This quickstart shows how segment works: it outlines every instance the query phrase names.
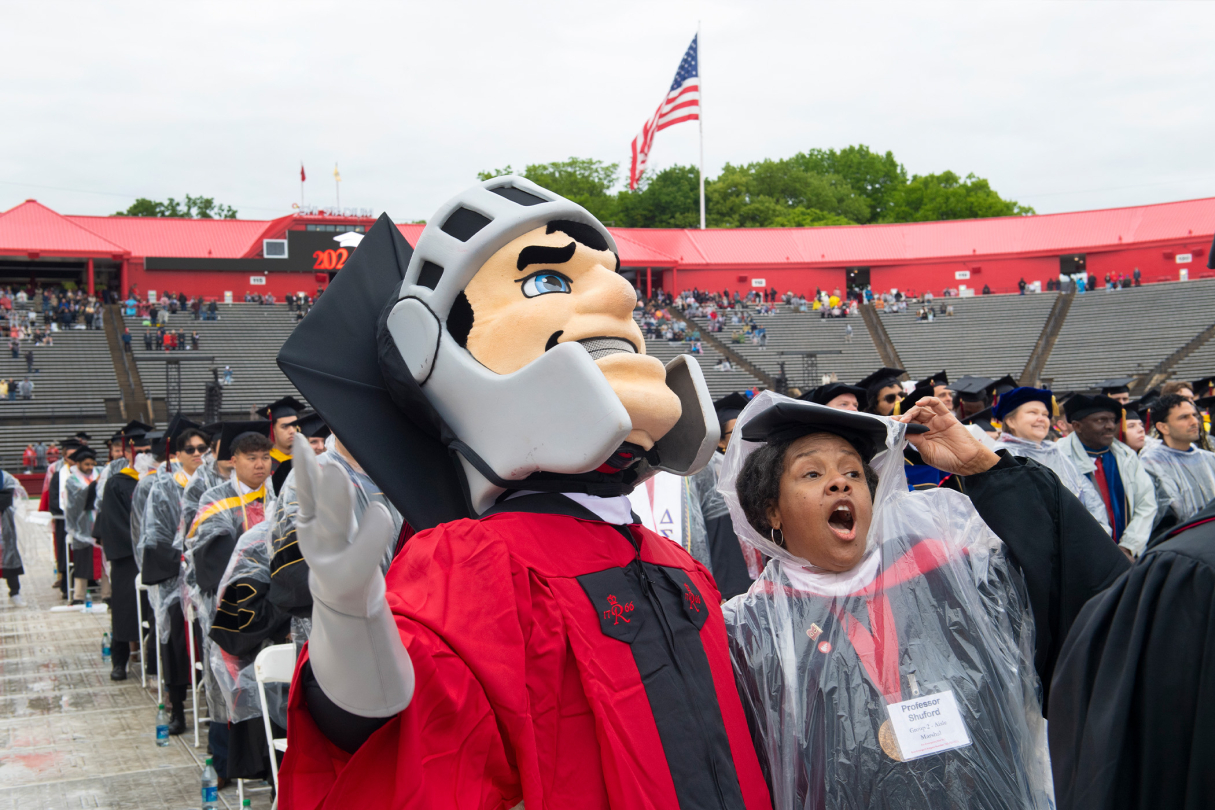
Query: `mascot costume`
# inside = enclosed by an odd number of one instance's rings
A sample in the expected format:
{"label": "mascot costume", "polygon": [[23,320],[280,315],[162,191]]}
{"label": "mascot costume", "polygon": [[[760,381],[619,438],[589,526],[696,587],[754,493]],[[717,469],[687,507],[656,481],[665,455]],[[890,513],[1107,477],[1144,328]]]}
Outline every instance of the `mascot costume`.
{"label": "mascot costume", "polygon": [[280,352],[279,365],[418,533],[405,543],[385,577],[379,570],[385,549],[396,541],[387,509],[372,503],[357,522],[349,479],[340,468],[318,462],[301,436],[296,439],[297,532],[314,600],[312,634],[298,666],[289,701],[289,745],[279,785],[284,808],[721,808],[757,810],[771,805],[732,673],[718,591],[707,570],[676,544],[638,525],[626,498],[631,489],[661,471],[689,476],[706,465],[718,441],[718,424],[700,369],[687,355],[664,365],[644,353],[644,339],[632,316],[637,294],[621,275],[612,236],[587,210],[519,177],[505,175],[476,186],[441,207],[412,249],[383,216]]}

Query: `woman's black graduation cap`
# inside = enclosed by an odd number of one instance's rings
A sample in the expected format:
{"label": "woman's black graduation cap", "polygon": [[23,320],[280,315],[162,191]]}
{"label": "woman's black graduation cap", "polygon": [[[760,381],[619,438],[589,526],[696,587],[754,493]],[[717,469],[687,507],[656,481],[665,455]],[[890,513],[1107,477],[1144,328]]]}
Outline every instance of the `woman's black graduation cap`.
{"label": "woman's black graduation cap", "polygon": [[869,389],[877,384],[888,380],[892,380],[897,383],[902,376],[907,372],[903,369],[888,367],[883,367],[861,379],[857,384],[858,387]]}
{"label": "woman's black graduation cap", "polygon": [[1117,394],[1127,393],[1129,390],[1129,384],[1135,379],[1131,377],[1118,377],[1100,381],[1097,385],[1100,389],[1102,395],[1108,397]]}
{"label": "woman's black graduation cap", "polygon": [[[867,463],[886,445],[887,424],[882,418],[867,414],[837,409],[805,401],[781,401],[751,420],[743,427],[742,436],[746,441],[773,443],[788,441],[815,433],[828,433],[839,436],[853,445]],[[927,432],[927,425],[909,424],[906,429],[909,434]]]}
{"label": "woman's black graduation cap", "polygon": [[[378,324],[387,307],[394,305],[413,251],[388,216],[383,214],[283,346],[277,358],[278,365],[416,531],[470,516],[464,495],[464,484],[457,468],[420,405],[418,414],[405,414],[393,403],[379,366]],[[416,386],[412,378],[394,381],[394,386]],[[416,395],[424,402],[420,388]]]}

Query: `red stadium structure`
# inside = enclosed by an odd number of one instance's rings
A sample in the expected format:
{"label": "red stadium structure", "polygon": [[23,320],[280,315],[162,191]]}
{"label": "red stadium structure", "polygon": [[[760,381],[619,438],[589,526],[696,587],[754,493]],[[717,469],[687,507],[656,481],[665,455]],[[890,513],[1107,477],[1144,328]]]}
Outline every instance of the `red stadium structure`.
{"label": "red stadium structure", "polygon": [[[899,224],[777,229],[614,229],[623,271],[641,291],[692,289],[739,292],[768,287],[802,294],[869,285],[878,293],[894,289],[912,293],[943,290],[1013,292],[1021,278],[1031,284],[1084,271],[1103,282],[1106,274],[1130,276],[1137,268],[1144,283],[1211,276],[1206,260],[1215,230],[1215,197],[1164,204],[1036,216]],[[352,249],[338,241],[344,231],[366,232],[374,219],[299,213],[270,220],[223,220],[61,215],[32,199],[0,214],[0,285],[71,283],[89,289],[134,290],[140,298],[166,291],[239,301],[249,293],[313,293],[339,271]],[[423,225],[399,225],[402,235],[414,244]]]}

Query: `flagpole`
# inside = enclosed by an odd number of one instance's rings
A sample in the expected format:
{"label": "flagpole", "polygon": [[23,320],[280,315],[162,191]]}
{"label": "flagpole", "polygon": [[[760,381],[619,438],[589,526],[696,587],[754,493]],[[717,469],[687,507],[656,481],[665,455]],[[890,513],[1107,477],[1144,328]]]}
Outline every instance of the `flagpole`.
{"label": "flagpole", "polygon": [[697,61],[699,92],[700,96],[698,121],[700,148],[699,175],[700,210],[700,229],[705,229],[706,225],[705,218],[704,165],[703,132],[703,75],[701,55],[700,30],[700,22],[698,19],[697,40]]}

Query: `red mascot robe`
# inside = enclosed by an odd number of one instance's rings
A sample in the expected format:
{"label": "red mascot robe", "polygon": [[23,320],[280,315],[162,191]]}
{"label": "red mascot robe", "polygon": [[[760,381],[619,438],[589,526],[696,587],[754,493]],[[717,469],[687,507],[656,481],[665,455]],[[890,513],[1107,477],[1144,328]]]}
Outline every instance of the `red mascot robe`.
{"label": "red mascot robe", "polygon": [[350,755],[326,738],[311,715],[300,683],[308,655],[302,655],[289,702],[288,749],[280,777],[281,806],[293,810],[309,808],[513,808],[522,800],[528,810],[559,808],[768,809],[771,803],[736,689],[717,590],[709,572],[677,545],[638,525],[613,526],[565,497],[533,494],[505,502],[486,517],[444,524],[411,538],[387,575],[388,600],[416,671],[416,691],[410,706],[377,729]]}

